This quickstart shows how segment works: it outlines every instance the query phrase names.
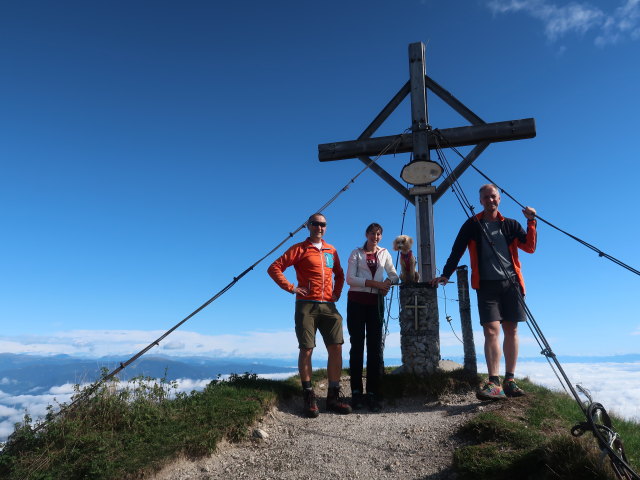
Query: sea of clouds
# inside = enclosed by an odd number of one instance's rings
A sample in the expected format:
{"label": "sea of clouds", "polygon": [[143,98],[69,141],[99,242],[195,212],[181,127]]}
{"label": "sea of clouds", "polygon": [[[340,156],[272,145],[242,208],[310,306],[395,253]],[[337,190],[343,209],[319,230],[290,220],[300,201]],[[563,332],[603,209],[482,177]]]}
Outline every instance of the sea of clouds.
{"label": "sea of clouds", "polygon": [[[640,362],[624,363],[604,362],[600,363],[563,363],[562,367],[573,385],[580,384],[589,391],[594,402],[601,403],[609,414],[614,414],[622,418],[640,422]],[[540,362],[519,362],[517,376],[522,377],[528,376],[534,383],[539,384],[554,390],[564,390],[549,364]]]}

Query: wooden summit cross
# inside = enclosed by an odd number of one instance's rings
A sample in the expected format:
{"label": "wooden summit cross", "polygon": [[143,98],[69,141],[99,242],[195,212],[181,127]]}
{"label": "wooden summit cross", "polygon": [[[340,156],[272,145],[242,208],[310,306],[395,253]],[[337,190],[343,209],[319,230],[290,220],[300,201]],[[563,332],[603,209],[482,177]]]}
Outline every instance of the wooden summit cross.
{"label": "wooden summit cross", "polygon": [[[433,213],[433,205],[491,143],[536,137],[535,122],[533,118],[487,123],[426,74],[425,61],[425,45],[421,42],[409,44],[409,61],[410,79],[389,102],[356,140],[322,144],[318,145],[320,162],[357,158],[366,164],[387,183],[415,206],[416,212],[417,255],[420,283],[402,286],[401,291],[401,309],[409,313],[407,307],[416,294],[434,307],[421,312],[425,317],[429,314],[428,324],[432,326],[426,334],[419,335],[403,330],[403,315],[401,310],[401,346],[403,350],[403,366],[414,373],[430,373],[437,367],[439,359],[439,341],[437,300],[434,289],[426,283],[435,278],[435,259]],[[413,159],[409,165],[415,162],[430,161],[430,149],[476,145],[446,178],[436,187],[428,183],[415,184],[409,189],[376,163],[369,157],[378,155],[391,144],[395,146],[385,154],[413,152]],[[431,91],[472,125],[438,130],[446,142],[438,141],[428,121],[426,89]],[[411,97],[411,111],[412,115],[411,134],[380,137],[371,137],[409,93]],[[427,353],[425,359],[411,360],[409,353],[405,360],[405,351],[424,351],[426,346]],[[408,339],[406,349],[404,343],[404,336],[416,337]],[[417,338],[426,336],[431,338]]]}

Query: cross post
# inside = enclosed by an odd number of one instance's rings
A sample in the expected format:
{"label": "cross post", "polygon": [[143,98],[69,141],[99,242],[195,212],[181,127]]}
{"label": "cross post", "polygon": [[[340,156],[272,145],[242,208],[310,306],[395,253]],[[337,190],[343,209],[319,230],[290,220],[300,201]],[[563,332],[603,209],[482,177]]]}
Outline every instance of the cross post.
{"label": "cross post", "polygon": [[[414,161],[430,161],[427,132],[429,128],[425,80],[426,69],[425,60],[425,46],[421,43],[414,43],[409,45],[410,80],[411,89],[412,135]],[[435,259],[432,194],[435,193],[435,187],[429,186],[415,186],[409,190],[415,206],[416,218],[419,271],[419,280],[425,282],[435,278]]]}

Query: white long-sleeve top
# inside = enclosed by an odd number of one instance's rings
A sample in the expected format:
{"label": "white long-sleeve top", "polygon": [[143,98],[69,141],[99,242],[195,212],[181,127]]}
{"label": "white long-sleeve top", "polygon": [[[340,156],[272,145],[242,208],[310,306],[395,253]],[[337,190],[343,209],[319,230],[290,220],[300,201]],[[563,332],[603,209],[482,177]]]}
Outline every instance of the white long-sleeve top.
{"label": "white long-sleeve top", "polygon": [[378,288],[366,287],[365,280],[373,280],[381,282],[384,280],[384,272],[386,271],[387,277],[393,285],[399,283],[399,278],[393,265],[392,257],[388,251],[384,248],[379,247],[376,253],[378,263],[378,267],[374,277],[366,261],[366,254],[363,248],[357,248],[352,251],[348,260],[348,266],[346,282],[350,287],[349,291],[356,291],[377,294]]}

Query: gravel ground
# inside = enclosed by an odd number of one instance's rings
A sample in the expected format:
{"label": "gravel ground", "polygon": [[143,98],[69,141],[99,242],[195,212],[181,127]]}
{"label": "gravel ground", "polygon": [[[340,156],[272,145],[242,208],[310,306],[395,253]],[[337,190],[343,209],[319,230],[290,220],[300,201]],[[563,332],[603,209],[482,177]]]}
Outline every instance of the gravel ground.
{"label": "gravel ground", "polygon": [[[453,395],[437,402],[426,403],[419,398],[404,398],[392,403],[387,402],[380,413],[371,413],[367,410],[359,410],[347,416],[324,412],[324,398],[319,403],[321,414],[317,419],[308,419],[301,416],[301,397],[280,405],[274,409],[254,427],[269,435],[263,439],[252,437],[238,444],[223,443],[214,455],[194,461],[179,459],[151,477],[155,480],[210,479],[313,479],[334,477],[348,479],[453,479],[457,477],[450,469],[454,450],[463,443],[455,435],[456,428],[482,409],[490,408],[476,400],[474,392],[463,395]],[[319,397],[326,395],[326,383],[314,386]],[[350,396],[348,377],[342,377],[344,395]]]}

